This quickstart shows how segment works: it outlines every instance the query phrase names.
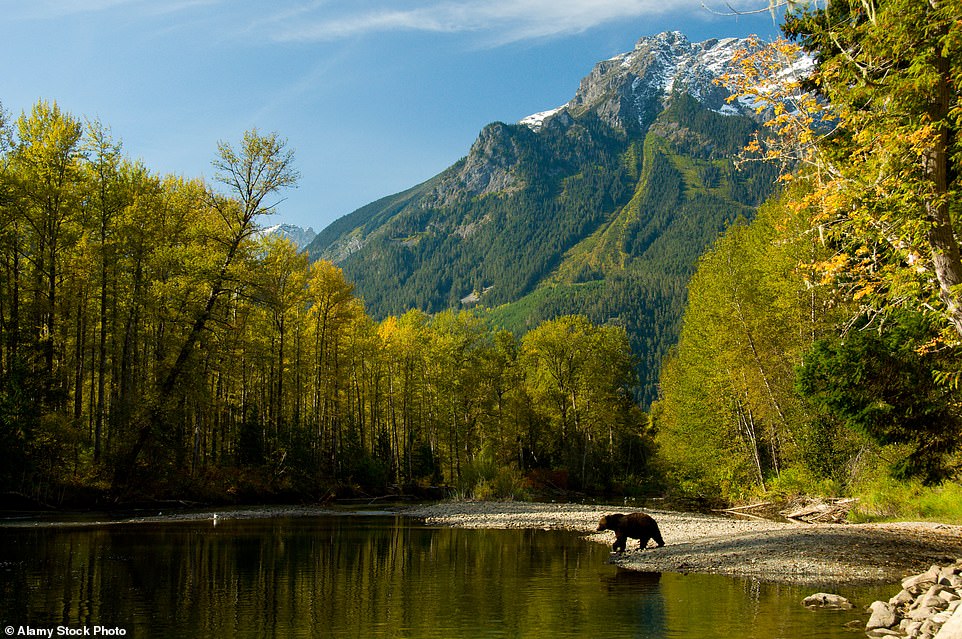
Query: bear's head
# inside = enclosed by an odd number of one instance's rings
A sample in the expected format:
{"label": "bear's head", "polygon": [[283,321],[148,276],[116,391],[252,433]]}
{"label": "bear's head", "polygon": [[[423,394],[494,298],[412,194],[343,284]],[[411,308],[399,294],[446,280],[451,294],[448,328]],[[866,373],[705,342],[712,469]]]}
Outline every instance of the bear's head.
{"label": "bear's head", "polygon": [[607,530],[615,530],[622,515],[617,514],[602,516],[601,518],[597,530],[599,532]]}

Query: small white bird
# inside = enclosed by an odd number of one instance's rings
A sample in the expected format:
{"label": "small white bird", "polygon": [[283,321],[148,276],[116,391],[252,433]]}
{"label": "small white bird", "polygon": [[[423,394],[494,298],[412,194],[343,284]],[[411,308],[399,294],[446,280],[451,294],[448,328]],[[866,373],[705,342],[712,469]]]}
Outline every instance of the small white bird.
{"label": "small white bird", "polygon": [[218,516],[216,513],[213,516],[212,520],[213,522],[213,526],[217,526]]}

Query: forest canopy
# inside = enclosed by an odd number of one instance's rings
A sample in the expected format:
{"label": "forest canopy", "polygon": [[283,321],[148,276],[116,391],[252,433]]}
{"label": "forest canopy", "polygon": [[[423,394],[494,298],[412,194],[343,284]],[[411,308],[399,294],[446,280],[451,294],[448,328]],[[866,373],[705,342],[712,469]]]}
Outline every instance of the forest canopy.
{"label": "forest canopy", "polygon": [[575,315],[545,322],[522,339],[491,329],[475,315],[448,311],[431,316],[415,311],[374,322],[337,266],[325,261],[311,262],[290,243],[261,233],[263,220],[298,179],[292,150],[278,135],[248,131],[237,145],[223,141],[216,150],[214,183],[156,174],[124,156],[121,144],[101,122],[83,122],[53,103],[39,102],[27,113],[3,121],[0,184],[0,449],[7,462],[0,471],[0,491],[18,492],[46,504],[66,500],[170,496],[225,499],[283,497],[320,498],[337,490],[375,492],[438,484],[506,497],[523,490],[523,474],[541,470],[561,487],[601,489],[632,477],[645,454],[644,417],[632,403],[633,359],[624,329],[596,326]]}
{"label": "forest canopy", "polygon": [[[842,1],[790,10],[783,27],[787,39],[745,50],[729,80],[739,99],[751,99],[770,118],[768,132],[749,146],[742,161],[778,161],[786,170],[781,180],[789,186],[752,223],[733,227],[703,259],[693,280],[680,343],[662,370],[662,397],[653,410],[665,471],[691,492],[719,490],[731,496],[774,488],[853,493],[889,479],[935,485],[958,477],[961,406],[959,400],[962,274],[959,241],[960,125],[962,121],[962,3],[904,0]],[[806,54],[814,61],[813,71],[787,83],[775,83]]]}

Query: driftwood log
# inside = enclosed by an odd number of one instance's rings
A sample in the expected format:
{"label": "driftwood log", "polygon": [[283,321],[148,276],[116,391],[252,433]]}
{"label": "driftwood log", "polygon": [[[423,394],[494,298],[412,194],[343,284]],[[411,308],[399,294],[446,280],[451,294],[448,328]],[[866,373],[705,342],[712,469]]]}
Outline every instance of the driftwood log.
{"label": "driftwood log", "polygon": [[757,519],[777,519],[778,515],[794,521],[813,524],[820,523],[844,523],[849,512],[857,502],[857,499],[815,498],[804,498],[791,503],[788,508],[776,511],[777,506],[771,502],[762,502],[713,511]]}
{"label": "driftwood log", "polygon": [[781,511],[782,516],[795,521],[800,521],[813,524],[818,523],[841,523],[845,521],[849,512],[857,502],[857,499],[811,499],[802,504],[794,506],[786,510]]}

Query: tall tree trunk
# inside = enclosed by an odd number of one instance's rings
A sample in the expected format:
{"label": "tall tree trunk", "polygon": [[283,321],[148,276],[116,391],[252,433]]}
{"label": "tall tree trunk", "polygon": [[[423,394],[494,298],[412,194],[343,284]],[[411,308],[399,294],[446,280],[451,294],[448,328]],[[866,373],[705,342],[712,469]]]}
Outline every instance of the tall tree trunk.
{"label": "tall tree trunk", "polygon": [[107,259],[103,253],[106,240],[106,223],[101,225],[101,245],[102,253],[100,299],[99,336],[96,397],[97,397],[94,434],[94,460],[99,461],[102,454],[102,437],[106,408],[105,399],[107,359],[108,307],[107,309],[108,272]]}
{"label": "tall tree trunk", "polygon": [[940,79],[935,99],[930,105],[929,115],[933,124],[938,128],[933,144],[926,154],[924,168],[931,185],[931,190],[925,202],[926,215],[931,225],[927,236],[935,274],[939,284],[940,297],[946,306],[948,318],[958,335],[962,337],[962,259],[952,223],[949,208],[949,197],[950,127],[947,123],[952,101],[950,81],[951,70],[949,60],[940,53],[940,48],[936,47],[936,66]]}
{"label": "tall tree trunk", "polygon": [[86,332],[85,293],[81,293],[78,297],[76,310],[77,314],[75,325],[76,334],[74,348],[74,418],[77,424],[80,424],[83,414],[84,391]]}

